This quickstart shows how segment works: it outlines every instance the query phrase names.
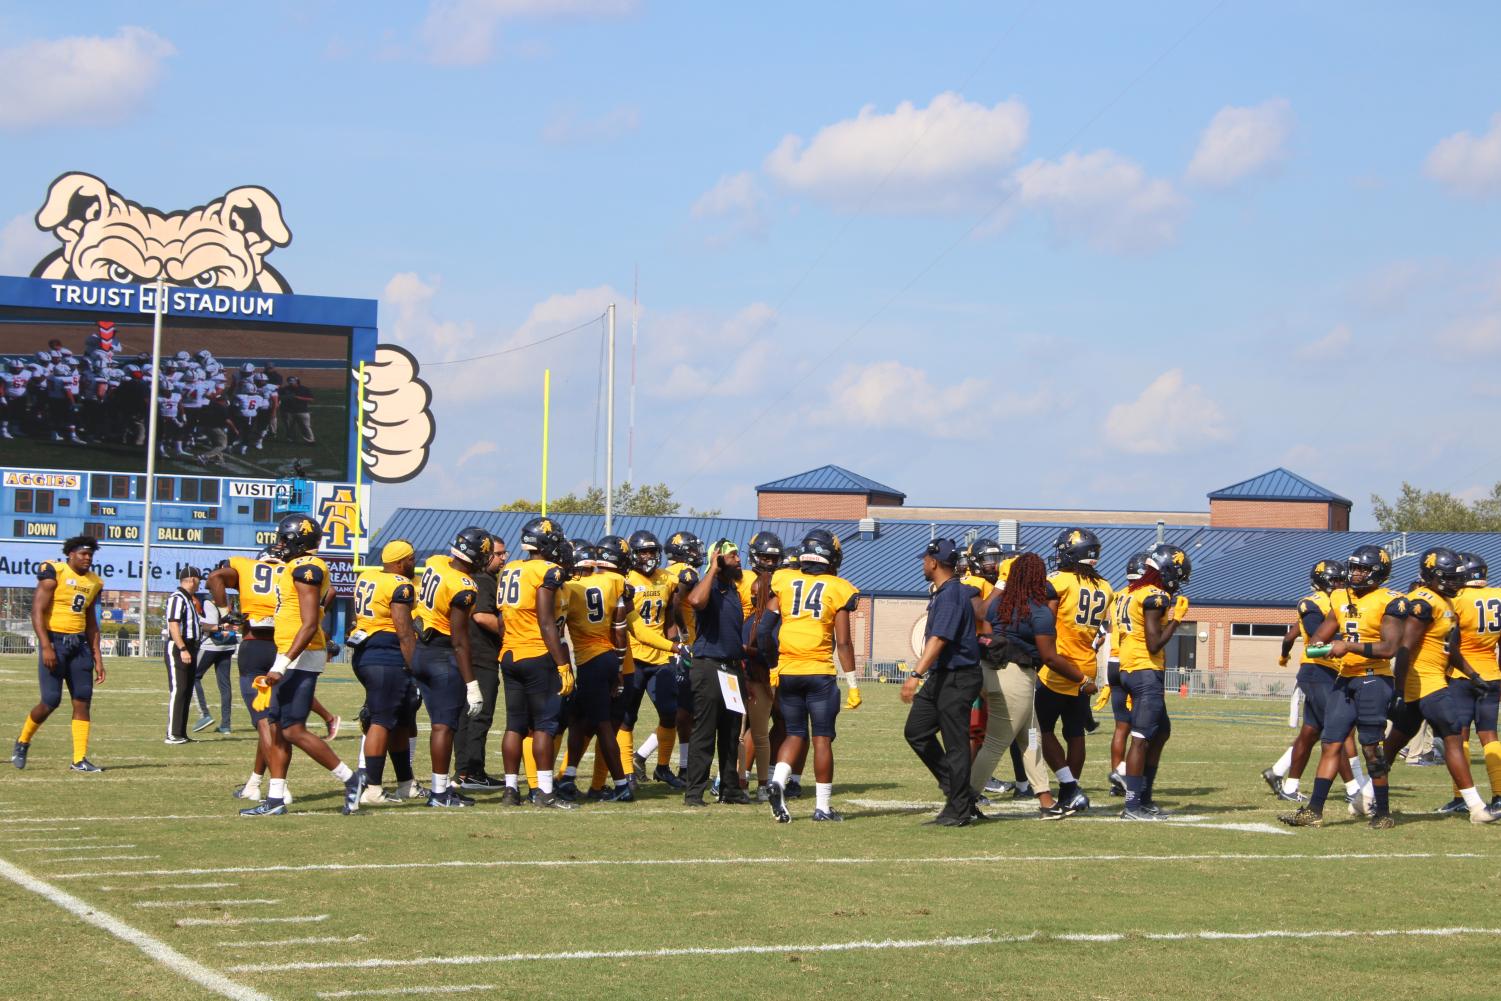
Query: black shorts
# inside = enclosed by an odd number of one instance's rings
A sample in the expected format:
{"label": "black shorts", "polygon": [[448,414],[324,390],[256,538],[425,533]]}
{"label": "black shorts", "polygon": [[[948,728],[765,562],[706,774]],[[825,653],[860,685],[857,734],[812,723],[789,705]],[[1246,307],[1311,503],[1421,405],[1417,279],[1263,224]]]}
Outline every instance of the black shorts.
{"label": "black shorts", "polygon": [[572,703],[572,710],[576,717],[592,728],[612,721],[612,706],[614,693],[620,674],[620,655],[609,650],[577,666],[575,691]]}
{"label": "black shorts", "polygon": [[461,712],[466,702],[465,685],[459,672],[453,648],[447,644],[430,644],[419,641],[416,646],[411,676],[420,692],[432,725],[457,729]]}
{"label": "black shorts", "polygon": [[1122,682],[1132,700],[1129,718],[1132,736],[1137,739],[1150,740],[1160,737],[1165,740],[1171,733],[1171,722],[1167,713],[1164,692],[1164,673],[1150,668],[1121,673]]}
{"label": "black shorts", "polygon": [[414,687],[395,633],[376,633],[356,650],[353,660],[353,672],[365,690],[370,724],[392,729],[398,725],[409,690]]}
{"label": "black shorts", "polygon": [[268,710],[255,710],[252,704],[257,694],[252,683],[254,677],[267,674],[275,662],[277,652],[274,641],[270,639],[246,638],[239,645],[238,660],[239,686],[244,704],[253,724],[257,724],[260,720],[268,718]]}
{"label": "black shorts", "polygon": [[1107,682],[1110,688],[1110,701],[1113,718],[1116,724],[1130,724],[1130,711],[1128,705],[1129,694],[1121,678],[1119,660],[1112,659],[1107,662]]}
{"label": "black shorts", "polygon": [[284,673],[281,680],[272,689],[272,698],[265,716],[272,722],[282,728],[305,723],[310,713],[320,672],[291,669]]}
{"label": "black shorts", "polygon": [[841,707],[839,687],[834,675],[784,675],[780,677],[778,694],[787,736],[807,739],[810,733],[814,737],[826,737],[832,739],[836,737],[836,719]]}
{"label": "black shorts", "polygon": [[1353,729],[1358,730],[1359,743],[1366,746],[1380,743],[1385,736],[1388,708],[1393,694],[1394,682],[1389,676],[1371,674],[1337,678],[1326,701],[1324,723],[1321,739],[1322,743],[1342,743]]}
{"label": "black shorts", "polygon": [[1471,727],[1477,732],[1495,732],[1498,726],[1498,705],[1501,701],[1501,682],[1493,681],[1487,683],[1487,690],[1483,693],[1477,692],[1466,678],[1450,678],[1448,685],[1456,709],[1456,721],[1462,727]]}
{"label": "black shorts", "polygon": [[1034,702],[1037,725],[1041,733],[1052,734],[1058,721],[1062,719],[1062,732],[1065,740],[1084,737],[1089,710],[1086,697],[1061,694],[1039,682],[1036,687]]}
{"label": "black shorts", "polygon": [[561,679],[557,667],[549,655],[516,660],[509,651],[502,656],[500,669],[504,686],[506,708],[506,731],[527,734],[533,731],[558,733],[562,710]]}
{"label": "black shorts", "polygon": [[1459,734],[1463,728],[1460,718],[1460,708],[1450,688],[1445,686],[1414,702],[1403,702],[1398,709],[1389,713],[1394,730],[1410,737],[1419,731],[1424,721],[1428,722],[1434,736],[1440,739]]}
{"label": "black shorts", "polygon": [[1320,665],[1305,662],[1300,665],[1296,685],[1304,694],[1303,717],[1303,725],[1322,731],[1325,717],[1325,707],[1338,675],[1337,671]]}
{"label": "black shorts", "polygon": [[70,634],[48,632],[56,657],[55,670],[49,671],[45,666],[38,650],[38,676],[41,702],[54,710],[60,703],[64,684],[72,699],[88,702],[92,699],[95,663],[86,633]]}

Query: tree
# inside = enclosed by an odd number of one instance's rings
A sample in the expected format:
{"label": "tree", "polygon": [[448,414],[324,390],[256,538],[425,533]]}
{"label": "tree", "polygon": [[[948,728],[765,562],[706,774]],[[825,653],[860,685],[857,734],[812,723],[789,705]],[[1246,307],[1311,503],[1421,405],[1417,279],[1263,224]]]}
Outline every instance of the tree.
{"label": "tree", "polygon": [[1399,496],[1391,503],[1376,495],[1372,495],[1373,512],[1380,530],[1395,532],[1424,531],[1452,532],[1467,531],[1501,531],[1501,483],[1496,483],[1489,496],[1471,503],[1444,491],[1425,491],[1404,481]]}
{"label": "tree", "polygon": [[[656,517],[679,515],[683,506],[674,499],[672,491],[665,483],[647,484],[637,487],[627,482],[616,487],[614,502],[614,515],[629,517]],[[603,515],[605,511],[605,493],[602,487],[589,487],[582,496],[572,493],[551,500],[548,505],[549,514],[584,514]],[[540,504],[534,500],[519,498],[495,509],[502,512],[528,512],[540,510]],[[690,517],[719,517],[721,513],[718,509],[699,511],[690,507],[685,514]]]}

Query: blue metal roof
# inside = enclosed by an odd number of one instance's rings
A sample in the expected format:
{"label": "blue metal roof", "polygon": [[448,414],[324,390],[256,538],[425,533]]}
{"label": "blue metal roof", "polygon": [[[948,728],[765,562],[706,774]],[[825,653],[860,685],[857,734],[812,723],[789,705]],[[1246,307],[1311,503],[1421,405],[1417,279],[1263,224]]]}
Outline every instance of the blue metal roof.
{"label": "blue metal roof", "polygon": [[894,488],[855,473],[837,465],[826,465],[821,467],[778,480],[762,484],[755,488],[759,492],[837,493],[860,494],[880,493],[905,498],[906,494]]}
{"label": "blue metal roof", "polygon": [[1210,500],[1321,501],[1350,505],[1351,501],[1284,468],[1279,467],[1268,472],[1212,492],[1208,496]]}

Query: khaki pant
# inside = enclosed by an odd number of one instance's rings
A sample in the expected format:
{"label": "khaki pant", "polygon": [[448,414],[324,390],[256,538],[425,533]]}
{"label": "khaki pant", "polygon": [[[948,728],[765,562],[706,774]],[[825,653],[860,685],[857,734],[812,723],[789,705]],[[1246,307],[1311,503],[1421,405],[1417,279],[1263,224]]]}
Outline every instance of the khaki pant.
{"label": "khaki pant", "polygon": [[[1009,663],[999,669],[982,666],[982,696],[988,706],[988,718],[984,740],[972,763],[970,779],[971,788],[978,795],[992,775],[999,761],[1008,754],[1008,748],[1017,736],[1025,742],[1034,720],[1034,697],[1037,680],[1036,670]],[[1027,778],[1034,792],[1040,794],[1049,791],[1049,776],[1038,747],[1028,744],[1023,751],[1023,763]]]}
{"label": "khaki pant", "polygon": [[302,412],[287,414],[287,436],[289,440],[294,437],[304,443],[313,443],[315,439],[311,421],[311,412]]}

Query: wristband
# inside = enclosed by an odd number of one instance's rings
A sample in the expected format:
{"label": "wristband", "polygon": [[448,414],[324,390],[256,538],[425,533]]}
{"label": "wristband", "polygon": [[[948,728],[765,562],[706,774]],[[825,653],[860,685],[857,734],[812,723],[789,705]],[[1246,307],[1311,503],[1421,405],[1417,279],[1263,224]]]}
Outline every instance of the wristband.
{"label": "wristband", "polygon": [[1366,659],[1375,660],[1374,647],[1372,643],[1368,642],[1362,644],[1362,654]]}
{"label": "wristband", "polygon": [[561,672],[566,672],[571,671],[572,668],[570,663],[564,662],[556,665],[556,669]]}
{"label": "wristband", "polygon": [[268,674],[284,674],[292,665],[292,660],[284,654],[278,653]]}

